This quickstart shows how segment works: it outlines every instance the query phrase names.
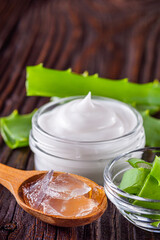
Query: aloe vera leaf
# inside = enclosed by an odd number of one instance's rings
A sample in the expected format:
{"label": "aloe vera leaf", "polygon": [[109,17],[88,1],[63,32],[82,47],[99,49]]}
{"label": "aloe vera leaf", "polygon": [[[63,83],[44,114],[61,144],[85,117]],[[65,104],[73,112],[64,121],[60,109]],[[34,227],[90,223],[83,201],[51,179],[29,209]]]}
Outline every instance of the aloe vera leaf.
{"label": "aloe vera leaf", "polygon": [[[157,200],[160,200],[160,187],[159,183],[160,177],[159,175],[160,171],[160,158],[156,156],[154,160],[152,168],[146,179],[142,188],[138,195],[140,197]],[[147,202],[136,200],[133,204],[148,208],[155,209],[160,209],[160,202],[153,202],[145,201]]]}
{"label": "aloe vera leaf", "polygon": [[146,144],[147,146],[158,147],[160,146],[160,120],[149,115],[149,111],[148,110],[146,111],[141,113],[141,114],[143,118],[143,125],[145,130],[146,140]]}
{"label": "aloe vera leaf", "polygon": [[19,115],[17,110],[14,110],[11,115],[7,116],[8,117],[3,117],[0,119],[1,133],[2,136],[5,142],[10,148],[14,149],[19,147],[28,146],[29,142],[29,134],[31,127],[31,121],[32,117],[36,110],[35,109],[32,113],[23,115]]}
{"label": "aloe vera leaf", "polygon": [[[149,199],[160,200],[160,186],[158,185],[158,181],[150,174],[149,173],[140,192],[138,195],[140,197],[146,198]],[[137,205],[142,206],[142,207],[154,209],[160,209],[160,202],[156,202],[142,201],[137,200],[132,204]]]}
{"label": "aloe vera leaf", "polygon": [[45,68],[40,64],[36,66],[27,66],[26,87],[28,96],[46,96],[51,97],[53,96],[62,97],[80,95],[86,95],[90,90],[94,96],[96,95],[113,98],[120,100],[124,102],[131,103],[135,102],[138,104],[160,105],[160,85],[158,81],[142,84],[130,83],[127,79],[119,80],[115,81],[98,77],[97,74],[89,76],[86,74],[81,75],[73,73],[69,70],[65,71],[59,71]]}
{"label": "aloe vera leaf", "polygon": [[128,170],[123,174],[122,180],[119,186],[120,189],[129,193],[132,194],[138,195],[138,194],[140,191],[148,174],[149,174],[149,169],[141,168],[133,168]]}
{"label": "aloe vera leaf", "polygon": [[156,118],[152,117],[152,115],[157,113],[160,111],[160,107],[156,105],[142,105],[132,104],[141,114],[143,119],[143,123],[145,131],[146,139],[146,144],[147,146],[158,147],[160,146],[160,134],[159,136],[160,128],[160,120]]}
{"label": "aloe vera leaf", "polygon": [[153,161],[153,166],[151,171],[150,174],[157,180],[159,185],[160,185],[160,157],[156,156],[154,162]]}
{"label": "aloe vera leaf", "polygon": [[128,160],[129,163],[132,167],[136,168],[140,168],[140,167],[144,168],[151,169],[152,165],[152,164],[141,159],[136,158],[132,158]]}
{"label": "aloe vera leaf", "polygon": [[[131,194],[134,194],[139,196],[140,197],[149,199],[160,200],[160,183],[159,185],[160,179],[160,157],[156,156],[152,165],[152,169],[140,168],[134,168],[130,169],[124,173],[119,188]],[[160,210],[160,202],[153,202],[136,200],[132,203],[135,205],[141,206],[147,208],[156,209]],[[149,217],[152,217],[153,219],[157,219],[157,215],[153,215]],[[143,171],[139,169],[143,169],[147,172],[141,172]],[[135,163],[136,161],[140,159],[136,159],[135,158]]]}
{"label": "aloe vera leaf", "polygon": [[143,112],[147,110],[148,112],[149,110],[150,115],[152,115],[158,113],[160,110],[160,106],[156,105],[151,105],[139,104],[133,103],[132,106],[136,108],[139,112]]}
{"label": "aloe vera leaf", "polygon": [[151,225],[155,227],[159,227],[160,223],[160,221],[155,221],[157,222],[152,222]]}

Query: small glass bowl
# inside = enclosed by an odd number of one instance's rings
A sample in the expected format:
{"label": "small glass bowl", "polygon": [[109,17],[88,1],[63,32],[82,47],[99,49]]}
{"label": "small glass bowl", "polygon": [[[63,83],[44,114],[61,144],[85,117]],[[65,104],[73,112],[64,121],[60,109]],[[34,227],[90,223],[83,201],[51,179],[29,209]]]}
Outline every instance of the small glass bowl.
{"label": "small glass bowl", "polygon": [[125,192],[118,188],[122,178],[124,172],[133,167],[126,161],[131,158],[140,158],[148,162],[153,162],[155,155],[160,156],[160,148],[142,148],[144,149],[139,149],[120,156],[111,161],[105,168],[104,173],[104,187],[106,194],[110,200],[117,208],[123,216],[136,226],[147,231],[160,233],[160,224],[155,224],[160,221],[160,209],[156,210],[147,208],[140,206],[132,204],[133,200],[138,200],[142,202],[142,206],[144,202],[150,203],[154,203],[160,204],[160,200],[156,200],[148,199],[129,194]]}

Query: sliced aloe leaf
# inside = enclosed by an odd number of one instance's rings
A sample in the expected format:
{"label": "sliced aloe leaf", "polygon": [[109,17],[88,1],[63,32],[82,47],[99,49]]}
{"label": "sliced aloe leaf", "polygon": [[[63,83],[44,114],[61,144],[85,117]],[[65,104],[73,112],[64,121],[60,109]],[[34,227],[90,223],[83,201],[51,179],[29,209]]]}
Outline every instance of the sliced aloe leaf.
{"label": "sliced aloe leaf", "polygon": [[[150,174],[149,174],[146,179],[142,188],[139,194],[138,195],[139,197],[151,199],[158,200],[160,200],[160,186],[158,184],[157,180]],[[142,201],[137,200],[132,204],[137,205],[147,208],[154,209],[160,209],[160,202],[156,202]]]}
{"label": "sliced aloe leaf", "polygon": [[[160,183],[159,185],[160,179],[160,159],[157,155],[154,160],[152,168],[146,179],[142,188],[138,196],[145,198],[157,200],[160,200]],[[139,205],[147,208],[156,209],[160,209],[160,202],[159,202],[139,201],[135,200],[134,203],[135,205]]]}
{"label": "sliced aloe leaf", "polygon": [[159,227],[160,223],[160,221],[155,221],[157,222],[152,222],[151,225],[155,227]]}
{"label": "sliced aloe leaf", "polygon": [[150,173],[158,182],[159,186],[160,184],[160,157],[156,156],[154,162],[153,163],[153,167]]}
{"label": "sliced aloe leaf", "polygon": [[31,129],[31,121],[32,117],[36,110],[35,109],[32,113],[23,115],[19,115],[17,110],[14,110],[11,115],[10,115],[6,117],[2,117],[0,120],[0,126],[1,134],[5,142],[10,148],[14,149],[19,147],[28,146],[29,142],[29,133]]}
{"label": "sliced aloe leaf", "polygon": [[145,180],[149,172],[149,170],[144,168],[133,168],[131,169],[130,169],[124,173],[122,180],[119,186],[120,189],[129,193],[132,194],[138,195],[138,194],[143,186]]}
{"label": "sliced aloe leaf", "polygon": [[152,164],[141,159],[136,158],[132,158],[128,160],[129,163],[132,167],[137,168],[141,168],[139,167],[144,168],[151,169],[152,165]]}

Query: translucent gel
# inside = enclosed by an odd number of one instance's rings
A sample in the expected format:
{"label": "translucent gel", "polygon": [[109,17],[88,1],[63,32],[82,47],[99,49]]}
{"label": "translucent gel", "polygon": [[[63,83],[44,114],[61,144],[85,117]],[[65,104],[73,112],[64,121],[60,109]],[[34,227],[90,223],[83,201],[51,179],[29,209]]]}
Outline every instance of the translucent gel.
{"label": "translucent gel", "polygon": [[68,174],[61,174],[55,177],[52,170],[45,175],[41,178],[34,182],[25,184],[22,188],[24,200],[26,204],[38,210],[42,211],[47,214],[63,216],[72,217],[84,216],[90,213],[98,206],[98,202],[94,200],[91,196],[93,193],[93,197],[96,193],[98,196],[98,190],[101,190],[101,187],[92,189],[92,188],[82,181],[75,178]]}

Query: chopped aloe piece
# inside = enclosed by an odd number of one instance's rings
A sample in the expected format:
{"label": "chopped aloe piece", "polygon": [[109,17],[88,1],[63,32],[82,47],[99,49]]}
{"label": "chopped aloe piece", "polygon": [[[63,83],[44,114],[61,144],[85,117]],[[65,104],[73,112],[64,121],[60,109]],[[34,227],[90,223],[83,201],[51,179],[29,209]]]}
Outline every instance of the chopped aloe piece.
{"label": "chopped aloe piece", "polygon": [[[159,200],[159,202],[146,200],[146,201],[135,200],[133,203],[135,205],[141,206],[145,208],[154,209],[160,209],[160,157],[156,156],[153,162],[152,167],[148,165],[149,164],[141,159],[133,158],[128,161],[134,168],[130,169],[124,173],[122,180],[120,184],[120,188],[125,191],[131,194],[134,194],[140,197],[147,199],[155,200]],[[154,215],[150,216],[148,217],[157,220],[160,218],[160,215]],[[145,168],[138,168],[136,167],[140,165],[143,164],[143,165],[151,167],[151,169]],[[139,170],[143,171],[142,170],[142,169],[146,171],[142,174]],[[141,190],[138,192],[137,188]],[[145,176],[144,178],[144,174],[145,172]]]}
{"label": "chopped aloe piece", "polygon": [[128,193],[137,195],[140,191],[149,172],[149,170],[144,168],[133,168],[131,169],[130,169],[124,173],[122,180],[119,187],[122,190],[128,192]]}
{"label": "chopped aloe piece", "polygon": [[158,182],[159,186],[160,184],[160,157],[156,156],[154,162],[153,163],[153,167],[150,173]]}
{"label": "chopped aloe piece", "polygon": [[155,227],[159,227],[160,223],[160,221],[155,221],[157,222],[152,222],[151,225]]}
{"label": "chopped aloe piece", "polygon": [[[157,155],[154,160],[152,168],[146,179],[142,188],[138,196],[145,198],[157,200],[160,200],[160,183],[159,185],[160,179],[160,159]],[[138,201],[134,201],[134,204],[142,206],[147,208],[156,209],[160,209],[160,202],[158,203],[154,202],[151,203],[147,201],[147,202]]]}
{"label": "chopped aloe piece", "polygon": [[[137,195],[140,197],[151,199],[158,200],[160,200],[160,186],[158,184],[157,180],[150,174],[149,174],[146,179],[142,188],[139,194]],[[137,205],[147,208],[156,209],[160,209],[160,202],[156,202],[142,201],[137,200],[132,204]]]}
{"label": "chopped aloe piece", "polygon": [[152,164],[141,159],[136,158],[132,158],[128,160],[129,163],[132,167],[136,168],[140,168],[140,167],[144,168],[151,169],[152,165]]}
{"label": "chopped aloe piece", "polygon": [[23,115],[19,115],[17,110],[14,110],[11,115],[10,115],[6,117],[2,117],[0,120],[0,126],[1,134],[5,142],[10,148],[14,149],[19,147],[28,146],[29,140],[29,134],[31,127],[31,121],[32,117],[36,110],[35,109],[32,113]]}

